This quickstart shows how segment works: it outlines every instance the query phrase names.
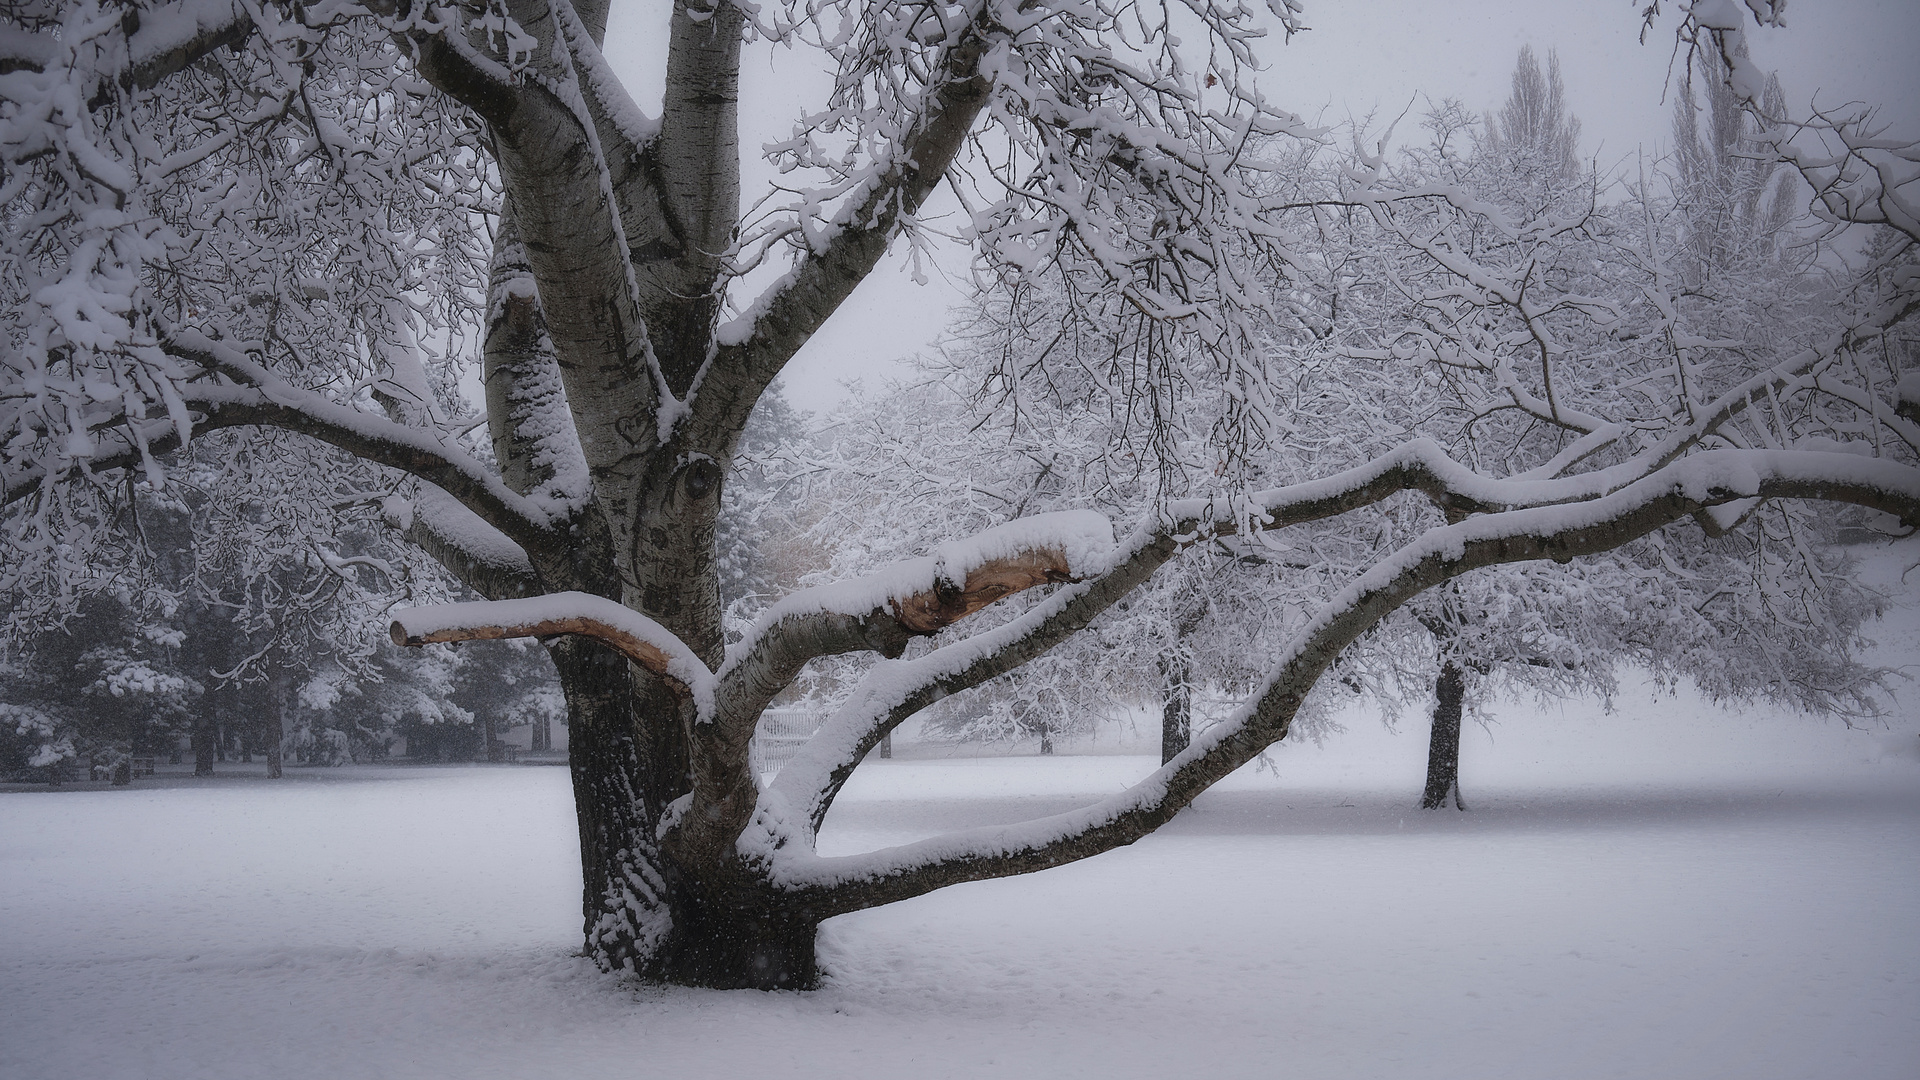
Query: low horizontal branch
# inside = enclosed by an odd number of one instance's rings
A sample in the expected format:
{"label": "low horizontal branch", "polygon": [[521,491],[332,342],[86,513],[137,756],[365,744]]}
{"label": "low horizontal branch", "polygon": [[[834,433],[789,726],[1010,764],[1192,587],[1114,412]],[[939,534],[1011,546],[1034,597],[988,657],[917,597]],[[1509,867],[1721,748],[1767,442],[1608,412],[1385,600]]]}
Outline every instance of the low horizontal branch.
{"label": "low horizontal branch", "polygon": [[[1543,506],[1492,514],[1433,529],[1370,571],[1329,602],[1288,647],[1257,695],[1164,767],[1127,791],[1083,809],[1014,826],[959,833],[859,856],[823,860],[787,832],[805,823],[789,816],[806,794],[791,787],[785,770],[742,847],[769,859],[777,883],[802,895],[824,915],[906,899],[949,884],[1005,876],[1059,865],[1131,843],[1168,821],[1203,790],[1282,738],[1314,684],[1346,646],[1415,595],[1478,567],[1543,559],[1561,562],[1615,548],[1710,507],[1755,498],[1804,498],[1856,504],[1920,522],[1920,469],[1833,453],[1790,451],[1713,451],[1678,462],[1620,491],[1573,506]],[[811,761],[813,776],[794,776],[790,782],[804,785],[832,768],[822,755]],[[1032,628],[1024,628],[1008,644],[1028,640]],[[1051,616],[1057,618],[1073,598],[1062,598]]]}
{"label": "low horizontal branch", "polygon": [[714,676],[683,641],[659,623],[606,598],[579,592],[562,592],[531,598],[430,606],[406,610],[390,624],[390,637],[396,645],[414,647],[437,643],[520,638],[544,638],[570,634],[592,638],[613,649],[692,698],[703,720],[712,716]]}

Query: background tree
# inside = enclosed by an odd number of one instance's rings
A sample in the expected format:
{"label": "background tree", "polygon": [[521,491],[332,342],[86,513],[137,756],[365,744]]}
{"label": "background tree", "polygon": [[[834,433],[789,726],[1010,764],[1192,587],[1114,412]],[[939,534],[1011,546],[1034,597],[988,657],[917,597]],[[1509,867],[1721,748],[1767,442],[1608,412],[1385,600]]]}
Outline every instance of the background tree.
{"label": "background tree", "polygon": [[[1580,123],[1568,105],[1556,53],[1550,52],[1544,74],[1530,45],[1523,45],[1519,50],[1507,100],[1498,112],[1488,117],[1485,129],[1485,151],[1509,198],[1518,199],[1528,195],[1551,198],[1579,180],[1582,172],[1579,150]],[[1537,216],[1541,206],[1525,207],[1528,216]]]}
{"label": "background tree", "polygon": [[495,725],[552,724],[554,688],[547,661],[528,648],[494,644],[459,653],[427,654],[400,649],[381,639],[389,609],[404,596],[427,599],[452,596],[437,567],[392,542],[385,525],[369,528],[366,506],[358,517],[325,508],[330,537],[272,509],[291,483],[318,486],[303,495],[307,506],[339,507],[368,476],[349,460],[311,461],[311,449],[228,431],[203,440],[192,454],[173,454],[167,491],[133,484],[103,534],[93,579],[80,581],[79,610],[48,631],[21,630],[7,637],[12,676],[0,684],[0,700],[33,714],[7,767],[59,756],[80,766],[123,762],[129,754],[171,755],[181,732],[190,731],[197,775],[208,775],[236,739],[245,758],[264,751],[271,776],[279,773],[283,746],[308,763],[336,764],[380,755],[403,733],[434,756],[447,757],[448,735],[461,758],[499,756]]}

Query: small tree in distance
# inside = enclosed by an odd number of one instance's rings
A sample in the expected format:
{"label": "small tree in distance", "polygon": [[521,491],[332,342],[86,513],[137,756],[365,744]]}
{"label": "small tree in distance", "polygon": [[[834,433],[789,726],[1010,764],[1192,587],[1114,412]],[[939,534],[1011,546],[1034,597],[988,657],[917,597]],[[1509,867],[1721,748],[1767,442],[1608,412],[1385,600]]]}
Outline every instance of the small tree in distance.
{"label": "small tree in distance", "polygon": [[1508,98],[1498,112],[1486,119],[1486,151],[1497,164],[1509,189],[1549,189],[1577,181],[1583,173],[1579,151],[1580,122],[1568,105],[1556,53],[1550,51],[1544,74],[1530,45],[1519,49]]}

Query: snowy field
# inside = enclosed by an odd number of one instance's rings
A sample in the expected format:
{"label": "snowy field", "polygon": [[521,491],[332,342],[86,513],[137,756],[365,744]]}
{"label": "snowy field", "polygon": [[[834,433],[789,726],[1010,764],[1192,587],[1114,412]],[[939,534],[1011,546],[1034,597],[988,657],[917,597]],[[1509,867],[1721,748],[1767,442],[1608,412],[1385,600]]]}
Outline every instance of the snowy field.
{"label": "snowy field", "polygon": [[[1156,837],[1087,863],[1014,880],[972,885],[827,924],[828,987],[813,994],[663,990],[619,984],[577,961],[577,873],[565,770],[529,767],[296,771],[280,786],[238,777],[199,787],[0,796],[0,1070],[6,1078],[734,1076],[1913,1077],[1920,1053],[1920,767],[1911,717],[1890,734],[1638,703],[1605,718],[1595,709],[1509,717],[1492,739],[1476,729],[1466,748],[1471,813],[1414,811],[1422,739],[1359,726],[1320,749],[1304,745],[1276,753],[1279,771],[1237,776]],[[826,842],[838,852],[1060,809],[1147,771],[1150,757],[873,762],[850,789]]]}
{"label": "snowy field", "polygon": [[[1273,769],[1242,772],[1135,847],[1039,875],[967,886],[826,924],[827,987],[812,993],[670,991],[614,981],[569,955],[578,944],[577,863],[565,770],[537,767],[296,769],[276,784],[249,777],[140,781],[135,790],[0,793],[0,1078],[40,1078],[943,1077],[1900,1078],[1920,1076],[1920,698],[1911,690],[1889,728],[1865,731],[1758,710],[1725,712],[1689,698],[1660,700],[1629,690],[1610,716],[1591,703],[1505,706],[1492,730],[1468,729],[1462,779],[1472,813],[1413,811],[1422,778],[1425,724],[1412,717],[1398,736],[1360,714],[1329,742],[1276,749]],[[1148,756],[874,761],[861,769],[830,821],[822,847],[841,853],[1058,810],[1120,787],[1155,766]],[[1914,611],[1880,628],[1885,660],[1920,657]]]}

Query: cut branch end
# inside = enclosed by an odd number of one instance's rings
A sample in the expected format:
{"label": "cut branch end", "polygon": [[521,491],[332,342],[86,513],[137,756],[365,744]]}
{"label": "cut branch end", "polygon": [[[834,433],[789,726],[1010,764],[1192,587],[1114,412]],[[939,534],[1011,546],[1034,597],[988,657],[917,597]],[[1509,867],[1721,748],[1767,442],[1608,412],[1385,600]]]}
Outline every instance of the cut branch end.
{"label": "cut branch end", "polygon": [[669,655],[656,645],[609,623],[587,616],[570,616],[518,623],[435,628],[416,633],[410,632],[403,621],[397,620],[390,625],[390,637],[396,645],[406,647],[474,640],[499,640],[528,637],[545,638],[563,634],[578,634],[596,639],[670,683],[677,692],[690,693],[690,689],[682,679],[671,673]]}

